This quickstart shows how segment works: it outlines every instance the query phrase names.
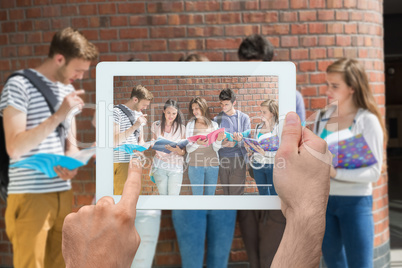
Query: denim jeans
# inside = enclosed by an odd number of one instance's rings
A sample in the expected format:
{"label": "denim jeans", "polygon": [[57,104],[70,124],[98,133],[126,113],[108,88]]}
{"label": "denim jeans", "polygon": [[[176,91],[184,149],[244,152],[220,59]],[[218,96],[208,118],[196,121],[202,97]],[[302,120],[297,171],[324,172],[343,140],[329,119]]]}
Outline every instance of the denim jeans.
{"label": "denim jeans", "polygon": [[[256,163],[255,162],[251,164],[253,165],[254,178],[256,182],[258,190],[260,195],[277,195],[273,182],[273,164],[268,164],[262,165],[264,164]],[[262,184],[269,184],[272,186],[262,186]]]}
{"label": "denim jeans", "polygon": [[326,217],[326,228],[323,243],[322,250],[325,262],[329,268],[348,268],[361,267],[368,268],[373,267],[373,253],[374,225],[372,211],[372,196],[329,196]]}
{"label": "denim jeans", "polygon": [[160,195],[179,195],[180,193],[183,176],[183,173],[170,171],[164,169],[156,168],[153,175],[156,184]]}
{"label": "denim jeans", "polygon": [[207,240],[207,253],[206,262],[207,268],[227,268],[234,233],[236,217],[236,211],[230,210],[176,210],[172,212],[172,218],[179,246],[183,268],[202,268],[204,259],[205,240]]}
{"label": "denim jeans", "polygon": [[152,267],[152,263],[154,258],[156,247],[158,240],[160,227],[161,215],[160,211],[145,211],[137,210],[135,222],[135,226],[141,238],[141,242],[131,266],[131,268],[147,268]]}
{"label": "denim jeans", "polygon": [[[214,195],[218,178],[219,166],[189,166],[188,170],[188,174],[191,184],[204,184],[204,186],[193,186],[191,187],[193,195]],[[205,190],[204,188],[205,185]]]}

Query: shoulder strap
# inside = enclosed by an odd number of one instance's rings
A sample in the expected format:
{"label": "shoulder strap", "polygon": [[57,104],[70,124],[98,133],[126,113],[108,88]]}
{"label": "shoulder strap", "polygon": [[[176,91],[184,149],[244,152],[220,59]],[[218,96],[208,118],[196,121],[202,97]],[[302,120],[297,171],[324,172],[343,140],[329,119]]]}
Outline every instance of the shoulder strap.
{"label": "shoulder strap", "polygon": [[[58,101],[51,88],[43,81],[41,77],[40,77],[33,71],[29,69],[23,69],[25,70],[20,70],[13,73],[7,78],[7,80],[15,76],[22,76],[29,80],[41,94],[42,94],[46,101],[52,114],[56,113],[55,112],[55,108],[56,108],[58,104]],[[56,128],[59,134],[63,150],[65,150],[65,133],[66,131],[64,126],[62,123]]]}
{"label": "shoulder strap", "polygon": [[124,113],[129,119],[132,125],[134,125],[135,121],[134,116],[132,114],[124,105],[120,104],[118,105],[115,106],[115,107],[120,109],[120,110],[124,112]]}
{"label": "shoulder strap", "polygon": [[222,120],[222,116],[223,112],[219,112],[221,113],[218,113],[217,118],[217,122],[219,129],[221,126]]}
{"label": "shoulder strap", "polygon": [[325,114],[326,110],[320,110],[320,112],[317,123],[316,122],[316,127],[315,132],[318,136],[318,132],[320,124],[322,120],[323,115]]}

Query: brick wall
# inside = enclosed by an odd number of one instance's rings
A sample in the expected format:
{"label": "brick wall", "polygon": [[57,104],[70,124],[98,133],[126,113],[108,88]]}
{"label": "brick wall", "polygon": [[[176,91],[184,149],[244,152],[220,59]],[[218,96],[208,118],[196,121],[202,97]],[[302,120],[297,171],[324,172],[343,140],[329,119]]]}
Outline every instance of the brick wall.
{"label": "brick wall", "polygon": [[[92,41],[97,45],[101,53],[100,60],[126,60],[131,57],[149,61],[171,60],[176,61],[183,53],[194,52],[203,53],[212,60],[237,60],[236,49],[244,36],[254,33],[260,33],[268,37],[276,48],[275,60],[289,60],[296,63],[298,88],[304,96],[309,115],[326,104],[325,91],[325,68],[338,57],[353,57],[361,60],[368,71],[372,88],[382,112],[385,113],[384,105],[385,93],[384,85],[382,0],[261,0],[239,1],[148,1],[60,0],[17,0],[0,2],[0,83],[4,82],[6,77],[12,70],[35,66],[41,62],[47,54],[48,44],[55,31],[67,26],[78,28]],[[375,222],[375,247],[387,244],[389,238],[388,215],[387,175],[385,169],[382,178],[375,184],[373,209]],[[81,169],[73,185],[75,192],[74,209],[91,202],[95,190],[93,166],[91,162],[87,167]],[[161,236],[155,263],[160,266],[169,264],[179,265],[177,250],[172,244],[165,246],[164,242],[173,240],[170,219],[168,213],[163,215]],[[94,140],[94,132],[89,122],[94,112],[87,108],[78,120],[79,140],[88,142]],[[4,220],[0,217],[0,265],[11,266],[11,248],[4,231]],[[95,69],[93,68],[83,81],[75,84],[76,88],[86,88],[86,101],[93,104],[95,100]],[[236,250],[232,251],[231,262],[246,260],[246,255],[242,248],[241,242],[237,238],[234,242]]]}

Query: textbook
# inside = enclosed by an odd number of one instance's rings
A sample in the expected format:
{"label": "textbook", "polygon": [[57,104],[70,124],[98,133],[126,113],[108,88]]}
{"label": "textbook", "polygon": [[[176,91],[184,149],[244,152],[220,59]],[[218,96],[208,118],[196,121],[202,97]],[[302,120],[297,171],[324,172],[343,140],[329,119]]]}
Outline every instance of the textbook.
{"label": "textbook", "polygon": [[206,135],[197,135],[186,138],[191,142],[195,142],[199,139],[203,140],[208,139],[208,143],[207,146],[209,146],[217,140],[219,133],[224,132],[225,129],[224,128],[220,128],[220,129],[214,131]]}
{"label": "textbook", "polygon": [[120,151],[125,152],[131,155],[132,155],[136,152],[133,151],[137,151],[142,152],[146,150],[150,147],[151,143],[152,142],[145,142],[144,145],[141,146],[141,145],[128,144],[124,144],[114,149],[114,151]]}
{"label": "textbook", "polygon": [[329,144],[328,147],[333,156],[332,163],[335,168],[354,169],[358,168],[365,167],[375,164],[377,161],[362,134],[357,135],[334,143]]}
{"label": "textbook", "polygon": [[250,145],[250,149],[255,152],[258,152],[249,144],[252,144],[256,146],[260,146],[264,151],[277,151],[279,147],[279,138],[277,135],[266,138],[265,138],[263,134],[259,139],[243,138],[246,144]]}
{"label": "textbook", "polygon": [[84,149],[75,154],[71,156],[58,155],[54,154],[39,153],[10,165],[10,167],[15,167],[35,170],[44,173],[47,177],[51,178],[58,177],[54,169],[57,165],[67,169],[72,170],[82,166],[86,165],[91,157],[96,153],[96,147],[89,147],[91,148]]}
{"label": "textbook", "polygon": [[[233,134],[225,131],[226,139],[229,141],[234,141],[233,136]],[[250,129],[248,130],[247,130],[243,132],[241,132],[241,133],[244,138],[249,136],[251,131],[251,129]],[[237,145],[237,140],[236,143]]]}
{"label": "textbook", "polygon": [[164,138],[163,137],[159,137],[154,143],[152,149],[164,152],[168,154],[172,153],[164,147],[167,145],[171,145],[169,146],[173,147],[179,146],[180,149],[182,149],[190,142],[186,139],[180,140],[179,142],[175,142]]}

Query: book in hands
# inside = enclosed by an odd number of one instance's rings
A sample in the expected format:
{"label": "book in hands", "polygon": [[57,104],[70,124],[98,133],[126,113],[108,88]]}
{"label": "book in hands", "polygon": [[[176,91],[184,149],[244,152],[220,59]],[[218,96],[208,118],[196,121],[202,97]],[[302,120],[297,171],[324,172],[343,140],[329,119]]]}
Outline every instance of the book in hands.
{"label": "book in hands", "polygon": [[124,144],[116,148],[114,148],[114,151],[119,151],[124,152],[128,154],[133,155],[135,152],[136,151],[142,152],[146,150],[150,147],[151,143],[152,142],[147,142],[142,145],[126,144]]}
{"label": "book in hands", "polygon": [[96,147],[90,147],[92,148],[84,149],[75,154],[71,156],[58,155],[54,154],[39,153],[22,160],[10,165],[10,167],[15,167],[29,169],[38,171],[44,173],[47,177],[51,178],[58,177],[54,169],[57,165],[67,169],[72,170],[78,168],[87,164],[89,160],[96,152]]}
{"label": "book in hands", "polygon": [[357,135],[328,145],[329,150],[333,156],[332,163],[335,168],[354,169],[363,167],[367,167],[377,163],[377,161],[362,134]]}
{"label": "book in hands", "polygon": [[[235,141],[234,138],[233,134],[225,131],[226,138],[227,140],[232,142]],[[251,129],[241,132],[242,136],[244,137],[248,137],[250,135]]]}
{"label": "book in hands", "polygon": [[258,152],[250,145],[259,146],[265,151],[277,151],[279,147],[279,138],[277,135],[266,138],[265,139],[264,135],[259,138],[260,139],[243,138],[243,139],[247,145],[248,144],[253,152]]}
{"label": "book in hands", "polygon": [[206,135],[198,135],[192,136],[187,138],[187,140],[194,143],[195,141],[196,143],[198,139],[204,140],[208,139],[208,142],[206,146],[209,146],[217,140],[219,133],[224,132],[225,129],[224,128],[220,128],[220,129],[214,131]]}
{"label": "book in hands", "polygon": [[181,149],[182,149],[190,142],[186,139],[180,140],[179,142],[175,142],[164,138],[163,137],[159,137],[154,143],[152,148],[155,150],[163,152],[169,154],[172,152],[164,147],[167,145],[171,145],[170,146],[175,148],[177,146]]}

